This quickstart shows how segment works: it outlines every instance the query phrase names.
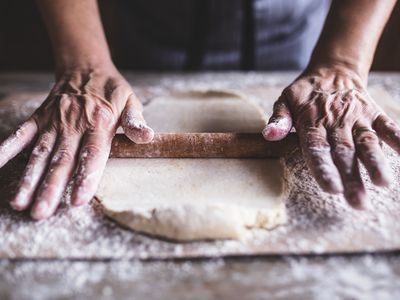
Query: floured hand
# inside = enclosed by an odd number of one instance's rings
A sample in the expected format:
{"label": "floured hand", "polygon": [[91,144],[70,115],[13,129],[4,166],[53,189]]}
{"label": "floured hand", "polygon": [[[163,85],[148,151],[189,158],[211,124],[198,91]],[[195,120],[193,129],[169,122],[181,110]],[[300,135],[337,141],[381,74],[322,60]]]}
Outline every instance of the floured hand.
{"label": "floured hand", "polygon": [[87,203],[93,196],[96,190],[107,161],[113,137],[118,126],[122,126],[126,135],[133,141],[137,143],[146,143],[152,140],[154,133],[147,125],[142,115],[142,105],[135,96],[130,86],[114,67],[110,66],[105,68],[68,71],[57,77],[57,82],[44,102],[25,123],[20,126],[13,134],[0,144],[0,168],[29,145],[33,143],[33,149],[15,195],[10,205],[17,210],[25,210],[31,207],[31,216],[35,219],[44,219],[52,215],[57,208],[68,183],[72,180],[72,195],[71,201],[73,205],[81,205]]}
{"label": "floured hand", "polygon": [[387,186],[393,178],[388,162],[381,149],[380,138],[400,153],[400,128],[389,118],[369,95],[365,88],[363,80],[350,70],[339,68],[322,68],[315,71],[306,71],[288,87],[284,91],[274,106],[274,112],[263,132],[265,138],[271,141],[283,139],[291,129],[293,123],[299,136],[301,148],[306,161],[313,175],[323,190],[332,193],[343,193],[349,204],[356,208],[364,208],[368,206],[365,188],[360,175],[358,159],[364,164],[374,184],[381,186]]}

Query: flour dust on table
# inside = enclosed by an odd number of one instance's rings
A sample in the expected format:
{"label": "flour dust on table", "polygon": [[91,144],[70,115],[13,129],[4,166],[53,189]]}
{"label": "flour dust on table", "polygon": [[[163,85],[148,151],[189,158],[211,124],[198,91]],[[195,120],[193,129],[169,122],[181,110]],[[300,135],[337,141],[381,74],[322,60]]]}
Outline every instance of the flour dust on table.
{"label": "flour dust on table", "polygon": [[[342,196],[333,196],[322,192],[311,175],[299,150],[283,158],[285,187],[289,194],[285,200],[287,223],[272,230],[257,229],[246,230],[250,234],[241,240],[204,240],[187,243],[173,243],[126,229],[104,215],[104,209],[97,200],[83,207],[71,207],[68,192],[54,216],[36,223],[29,218],[29,212],[15,212],[8,203],[9,197],[15,190],[27,160],[27,155],[19,156],[0,170],[0,258],[29,259],[122,259],[159,259],[209,257],[297,254],[319,254],[396,251],[400,248],[400,180],[394,180],[389,188],[376,187],[371,182],[365,169],[361,167],[361,173],[373,208],[366,211],[355,211],[348,206]],[[218,98],[216,90],[223,90],[246,96],[248,100],[260,106],[267,117],[271,111],[273,103],[284,89],[299,74],[291,73],[249,73],[150,74],[126,73],[127,78],[144,104],[147,120],[156,129],[155,116],[147,107],[168,99],[176,101],[192,98],[199,100]],[[12,74],[0,75],[0,137],[4,138],[26,119],[45,100],[53,75],[37,73],[26,75]],[[395,121],[400,121],[400,74],[372,73],[369,78],[369,93]],[[400,156],[387,147],[383,147],[396,178],[400,178]],[[228,94],[224,99],[229,100]]]}

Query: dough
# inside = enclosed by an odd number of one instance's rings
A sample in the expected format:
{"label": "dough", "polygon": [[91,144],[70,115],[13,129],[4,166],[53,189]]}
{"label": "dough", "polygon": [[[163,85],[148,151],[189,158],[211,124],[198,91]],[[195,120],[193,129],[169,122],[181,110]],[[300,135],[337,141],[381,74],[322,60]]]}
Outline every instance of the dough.
{"label": "dough", "polygon": [[260,108],[241,98],[239,94],[233,93],[229,93],[225,91],[218,93],[215,91],[204,91],[203,93],[199,92],[176,94],[170,97],[155,98],[145,107],[144,116],[149,125],[157,132],[261,132],[265,124],[262,112]]}
{"label": "dough", "polygon": [[98,198],[102,200],[106,214],[123,225],[136,230],[155,235],[178,240],[211,239],[220,239],[239,238],[245,233],[245,229],[254,227],[271,228],[284,222],[285,219],[281,179],[283,175],[279,160],[205,159],[112,159],[107,166],[100,189],[97,194]]}
{"label": "dough", "polygon": [[[96,196],[103,205],[105,214],[122,225],[137,231],[170,239],[183,241],[203,239],[239,239],[251,228],[263,228],[270,229],[286,221],[282,167],[279,160],[273,159],[110,159],[108,163]],[[200,94],[186,94],[179,97],[153,99],[149,105],[145,107],[145,117],[149,124],[158,132],[261,132],[265,122],[258,107],[234,95],[227,94],[204,97]]]}

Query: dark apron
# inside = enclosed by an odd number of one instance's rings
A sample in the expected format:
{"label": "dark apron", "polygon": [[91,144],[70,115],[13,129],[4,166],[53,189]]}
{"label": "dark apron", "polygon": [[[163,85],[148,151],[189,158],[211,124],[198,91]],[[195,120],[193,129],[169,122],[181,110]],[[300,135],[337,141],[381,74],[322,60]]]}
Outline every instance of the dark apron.
{"label": "dark apron", "polygon": [[125,67],[138,70],[226,70],[230,69],[241,70],[293,70],[305,68],[322,28],[329,5],[329,0],[135,0],[117,0],[118,27],[114,50],[114,57],[123,59]]}

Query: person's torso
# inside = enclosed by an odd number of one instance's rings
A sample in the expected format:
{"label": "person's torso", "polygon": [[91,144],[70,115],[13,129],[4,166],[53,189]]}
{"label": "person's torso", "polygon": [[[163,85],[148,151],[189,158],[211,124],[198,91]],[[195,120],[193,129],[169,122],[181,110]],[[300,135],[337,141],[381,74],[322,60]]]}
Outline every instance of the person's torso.
{"label": "person's torso", "polygon": [[305,66],[321,30],[329,4],[329,0],[167,0],[144,0],[140,1],[118,0],[120,41],[124,44],[121,52],[129,61],[131,69],[170,69],[174,70],[195,69],[256,69],[260,70],[281,69],[299,69]]}

